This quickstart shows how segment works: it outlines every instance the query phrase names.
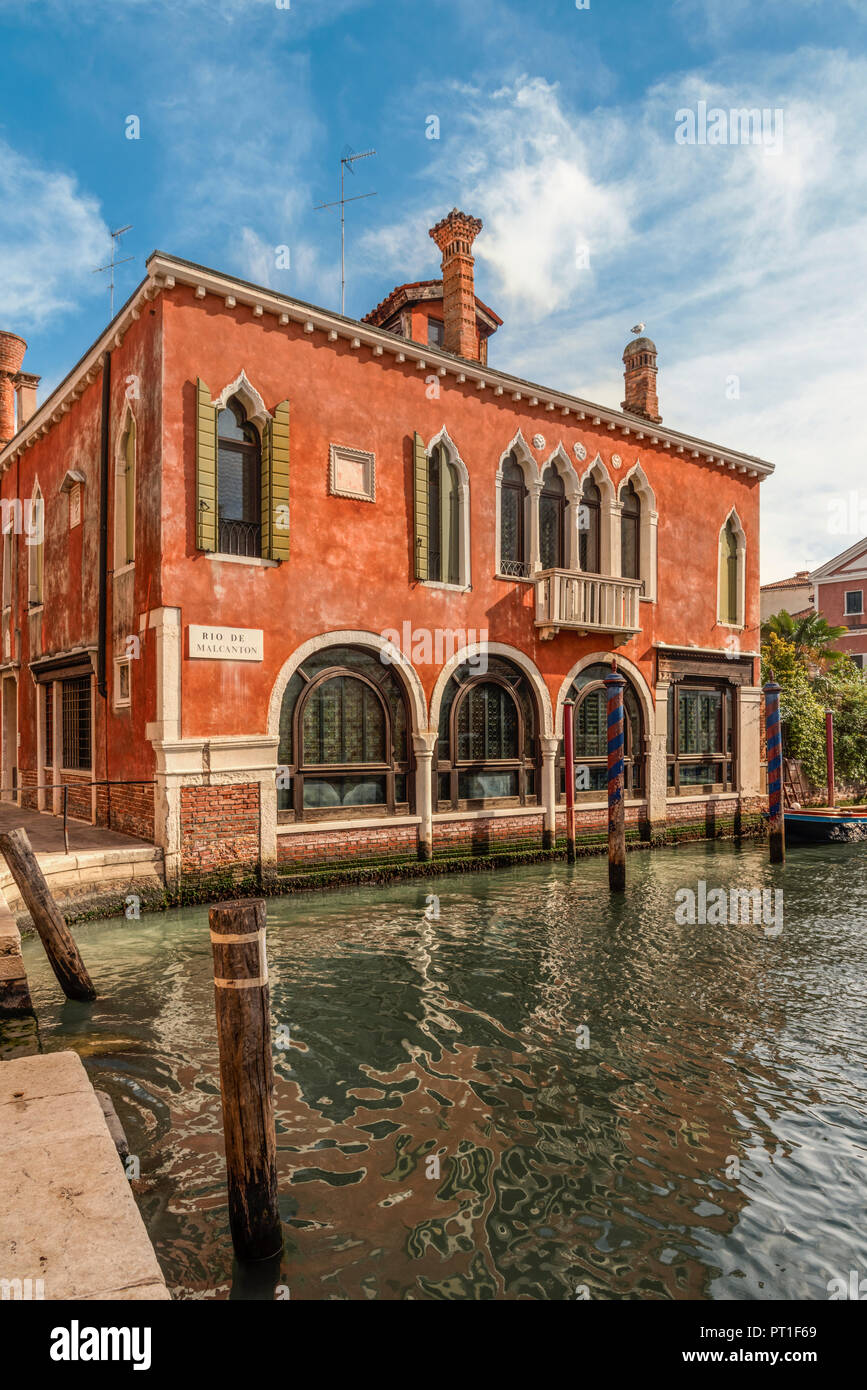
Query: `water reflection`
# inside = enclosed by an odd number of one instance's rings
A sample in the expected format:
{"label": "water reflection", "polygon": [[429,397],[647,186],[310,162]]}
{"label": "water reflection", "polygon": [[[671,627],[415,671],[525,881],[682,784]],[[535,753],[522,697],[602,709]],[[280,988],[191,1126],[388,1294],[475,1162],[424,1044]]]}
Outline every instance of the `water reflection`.
{"label": "water reflection", "polygon": [[[291,1046],[275,1053],[278,1165],[287,1250],[279,1269],[234,1273],[226,1210],[210,952],[204,911],[189,910],[135,923],[98,924],[80,931],[83,952],[102,995],[95,1005],[61,1007],[33,942],[26,953],[46,1047],[77,1047],[97,1084],[110,1091],[141,1167],[138,1199],[171,1286],[178,1297],[273,1297],[279,1283],[296,1299],[562,1299],[584,1285],[593,1298],[824,1298],[828,1278],[865,1265],[862,1235],[865,1092],[863,1024],[867,869],[858,846],[798,852],[783,870],[771,870],[760,848],[717,845],[631,857],[627,898],[609,903],[601,860],[269,903],[272,1023],[289,1027]],[[724,886],[785,886],[785,929],[776,939],[751,926],[676,926],[673,894],[700,878]],[[440,897],[440,919],[424,916],[430,891]],[[846,884],[846,895],[827,892],[833,875]],[[579,1028],[589,1029],[589,1047],[576,1046]]]}

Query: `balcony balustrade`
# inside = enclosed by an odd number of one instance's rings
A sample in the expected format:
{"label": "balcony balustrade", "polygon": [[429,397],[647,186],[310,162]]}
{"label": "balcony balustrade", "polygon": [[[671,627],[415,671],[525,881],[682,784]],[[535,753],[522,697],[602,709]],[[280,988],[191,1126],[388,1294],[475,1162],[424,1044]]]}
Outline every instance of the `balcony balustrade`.
{"label": "balcony balustrade", "polygon": [[543,640],[553,638],[561,628],[584,633],[596,632],[611,634],[619,645],[640,631],[639,600],[644,581],[615,577],[589,575],[565,569],[548,569],[535,575],[535,623]]}

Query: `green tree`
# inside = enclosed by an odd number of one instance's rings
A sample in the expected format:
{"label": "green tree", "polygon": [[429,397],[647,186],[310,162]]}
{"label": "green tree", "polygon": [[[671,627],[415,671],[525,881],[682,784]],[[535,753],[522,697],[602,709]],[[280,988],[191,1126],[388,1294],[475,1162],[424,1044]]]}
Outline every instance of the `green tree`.
{"label": "green tree", "polygon": [[764,642],[762,650],[762,685],[773,677],[781,687],[780,707],[784,755],[800,760],[805,776],[812,785],[820,786],[826,781],[826,766],[824,732],[824,707],[817,697],[801,655],[792,643],[772,631]]}
{"label": "green tree", "polygon": [[766,619],[760,630],[763,644],[773,635],[791,645],[804,665],[812,664],[822,669],[840,660],[843,653],[832,645],[839,639],[849,631],[845,626],[831,626],[821,614],[811,613],[795,618],[784,609]]}

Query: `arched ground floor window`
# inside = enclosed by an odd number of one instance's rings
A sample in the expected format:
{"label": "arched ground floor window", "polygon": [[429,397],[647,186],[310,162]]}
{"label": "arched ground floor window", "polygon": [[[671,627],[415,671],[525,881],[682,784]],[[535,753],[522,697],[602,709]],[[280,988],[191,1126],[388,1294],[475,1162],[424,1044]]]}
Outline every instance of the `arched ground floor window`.
{"label": "arched ground floor window", "polygon": [[735,708],[733,687],[725,682],[704,682],[681,680],[670,685],[668,701],[667,785],[672,795],[734,790],[736,785],[736,767]]}
{"label": "arched ground floor window", "polygon": [[[607,691],[603,681],[611,672],[610,664],[594,663],[579,672],[566,697],[574,701],[574,758],[576,770],[576,800],[599,800],[607,796]],[[627,795],[634,797],[644,795],[645,765],[643,730],[640,700],[627,676],[624,697],[626,745],[624,763],[624,780]],[[565,768],[564,745],[561,741],[558,753],[558,800],[565,800]]]}
{"label": "arched ground floor window", "polygon": [[540,765],[537,712],[527,677],[516,665],[502,657],[490,657],[485,674],[467,662],[457,669],[446,686],[440,708],[438,744],[434,772],[434,803],[439,811],[502,805],[539,805]]}
{"label": "arched ground floor window", "polygon": [[292,676],[284,694],[281,709],[278,760],[286,786],[278,786],[278,813],[281,820],[311,820],[380,814],[409,814],[413,801],[410,723],[404,687],[392,667],[381,662],[379,654],[359,647],[329,647],[313,653]]}

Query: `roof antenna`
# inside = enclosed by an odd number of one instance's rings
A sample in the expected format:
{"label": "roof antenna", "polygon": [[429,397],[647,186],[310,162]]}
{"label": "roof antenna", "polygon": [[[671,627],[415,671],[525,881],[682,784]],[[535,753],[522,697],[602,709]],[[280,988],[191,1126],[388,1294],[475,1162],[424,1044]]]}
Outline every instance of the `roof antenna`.
{"label": "roof antenna", "polygon": [[341,244],[341,314],[345,315],[345,204],[350,201],[354,201],[373,196],[377,196],[376,191],[348,198],[344,197],[344,177],[346,171],[354,173],[352,166],[354,162],[377,154],[374,149],[359,153],[354,153],[349,146],[345,146],[340,162],[340,198],[334,202],[317,205],[314,210],[320,210],[340,206]]}
{"label": "roof antenna", "polygon": [[126,232],[132,229],[132,224],[128,224],[110,233],[112,244],[111,261],[106,265],[94,269],[93,273],[110,272],[110,322],[114,317],[114,291],[115,287],[114,272],[115,266],[134,260],[134,255],[118,260],[116,258],[116,252],[118,248],[119,238]]}

